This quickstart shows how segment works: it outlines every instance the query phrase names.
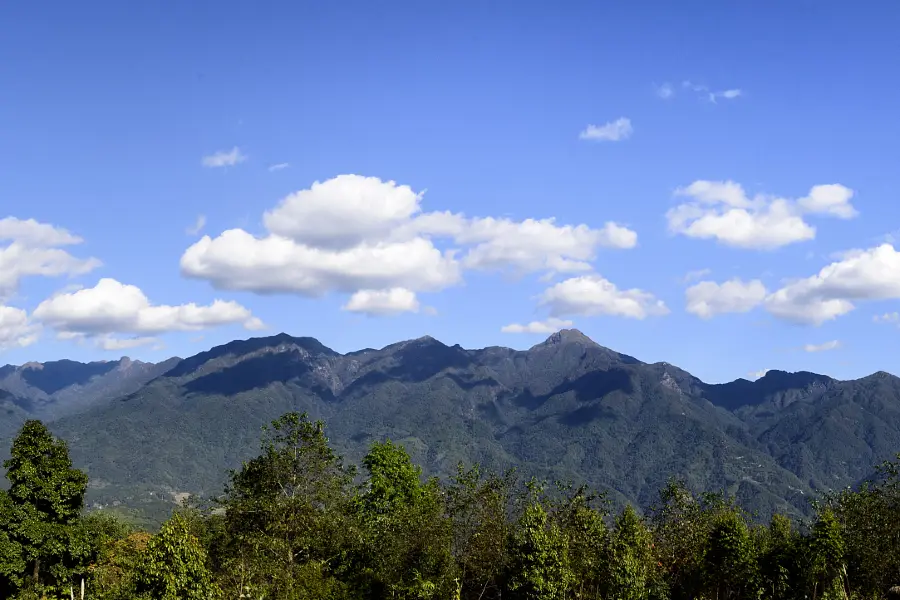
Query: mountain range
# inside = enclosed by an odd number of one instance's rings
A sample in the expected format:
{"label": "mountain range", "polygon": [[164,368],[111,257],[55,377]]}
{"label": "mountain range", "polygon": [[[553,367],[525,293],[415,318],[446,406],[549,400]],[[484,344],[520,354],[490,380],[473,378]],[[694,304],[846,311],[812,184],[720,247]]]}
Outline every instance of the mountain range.
{"label": "mountain range", "polygon": [[883,371],[849,382],[807,372],[770,371],[759,379],[710,385],[669,363],[649,364],[600,346],[576,330],[562,330],[525,352],[496,346],[471,351],[426,337],[340,355],[313,338],[279,335],[232,342],[185,359],[175,358],[156,364],[130,360],[82,363],[67,360],[0,367],[0,447],[5,454],[16,430],[26,418],[39,418],[69,443],[73,462],[90,475],[89,501],[93,507],[119,506],[148,511],[170,509],[173,501],[189,493],[216,494],[223,488],[227,470],[258,453],[261,426],[292,409],[325,421],[332,444],[350,460],[359,460],[373,441],[389,438],[402,443],[428,474],[448,475],[460,461],[501,470],[515,465],[522,474],[589,484],[607,492],[612,502],[648,506],[671,475],[682,478],[695,490],[725,490],[762,516],[777,510],[797,515],[809,512],[809,501],[817,492],[856,484],[871,474],[873,465],[900,452],[900,379]]}

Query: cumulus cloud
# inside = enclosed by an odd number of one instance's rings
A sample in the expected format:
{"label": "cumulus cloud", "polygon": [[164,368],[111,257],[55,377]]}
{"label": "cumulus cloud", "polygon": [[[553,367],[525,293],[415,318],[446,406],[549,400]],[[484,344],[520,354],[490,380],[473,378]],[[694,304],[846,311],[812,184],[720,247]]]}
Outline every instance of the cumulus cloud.
{"label": "cumulus cloud", "polygon": [[788,284],[767,297],[765,304],[768,311],[777,317],[796,322],[817,325],[852,311],[855,307],[855,302],[870,300],[900,299],[900,255],[891,244],[883,244],[873,248],[846,253],[843,259],[834,262],[821,269],[818,274]]}
{"label": "cumulus cloud", "polygon": [[803,219],[807,215],[832,216],[847,220],[859,214],[849,202],[855,192],[839,184],[818,185],[813,187],[806,197],[794,200],[759,194],[750,198],[740,185],[731,181],[721,182],[698,180],[686,187],[677,189],[675,195],[689,200],[670,209],[666,214],[669,230],[673,233],[699,239],[714,239],[725,245],[748,249],[771,250],[790,244],[814,239],[817,230]]}
{"label": "cumulus cloud", "polygon": [[542,321],[532,321],[526,324],[512,324],[501,327],[501,332],[506,333],[552,334],[562,329],[573,326],[573,321],[554,318],[549,318]]}
{"label": "cumulus cloud", "polygon": [[81,275],[91,271],[101,265],[100,261],[94,258],[81,259],[58,247],[80,244],[83,240],[64,229],[48,224],[38,222],[32,219],[22,220],[12,217],[8,217],[0,220],[0,242],[10,242],[5,246],[0,246],[0,301],[9,298],[17,291],[22,278],[32,276],[52,277]]}
{"label": "cumulus cloud", "polygon": [[818,344],[806,344],[803,348],[805,352],[813,353],[838,349],[841,345],[839,340],[833,340]]}
{"label": "cumulus cloud", "polygon": [[414,192],[409,186],[397,184],[393,181],[384,182],[377,178],[354,175],[342,175],[323,182],[316,182],[308,189],[294,193],[282,200],[276,208],[265,213],[263,219],[264,224],[271,233],[316,248],[331,250],[343,250],[357,246],[365,241],[380,242],[387,240],[395,228],[409,221],[412,216],[420,211],[421,193]]}
{"label": "cumulus cloud", "polygon": [[463,264],[468,268],[488,270],[510,268],[523,272],[549,271],[562,273],[591,270],[589,262],[595,257],[597,249],[601,247],[623,249],[633,248],[637,243],[637,233],[627,228],[608,221],[602,229],[593,229],[585,225],[571,226],[559,226],[553,218],[540,220],[529,219],[518,223],[507,219],[483,218],[468,221],[454,239],[459,243],[472,246],[463,258]]}
{"label": "cumulus cloud", "polygon": [[83,239],[62,228],[46,223],[41,223],[33,219],[22,220],[11,216],[0,220],[0,241],[9,241],[16,242],[23,246],[34,247],[55,247],[82,243]]}
{"label": "cumulus cloud", "polygon": [[410,290],[402,288],[394,288],[386,290],[360,290],[353,294],[349,300],[342,308],[347,311],[365,314],[372,316],[385,316],[394,315],[406,312],[418,312],[420,307],[416,294]]}
{"label": "cumulus cloud", "polygon": [[633,134],[633,128],[630,119],[623,117],[613,121],[609,122],[601,126],[590,124],[579,134],[579,139],[594,141],[622,141],[628,139]]}
{"label": "cumulus cloud", "polygon": [[123,284],[114,279],[104,278],[94,287],[57,295],[42,302],[33,312],[34,318],[59,332],[76,335],[97,336],[120,333],[144,336],[176,331],[196,331],[223,325],[239,323],[248,329],[257,329],[264,326],[248,309],[233,301],[215,300],[212,304],[203,306],[192,303],[174,306],[166,305],[152,305],[146,295],[136,286]]}
{"label": "cumulus cloud", "polygon": [[[341,175],[290,195],[262,216],[268,234],[257,237],[241,229],[228,230],[214,238],[205,236],[187,249],[180,260],[183,275],[206,280],[219,289],[245,290],[260,293],[294,293],[315,298],[331,292],[357,294],[344,308],[359,311],[370,302],[387,299],[400,300],[399,288],[411,294],[439,291],[461,282],[464,269],[493,270],[506,269],[522,273],[587,271],[599,248],[631,248],[637,244],[637,233],[612,221],[597,229],[584,225],[559,225],[552,219],[515,221],[490,217],[469,217],[453,212],[422,212],[423,193],[395,182],[356,175]],[[439,249],[436,243],[443,241],[457,247]]]}
{"label": "cumulus cloud", "polygon": [[728,313],[743,313],[751,310],[763,302],[766,297],[767,292],[763,283],[758,279],[745,282],[736,277],[721,284],[710,281],[702,281],[688,288],[685,293],[687,311],[702,318],[707,319],[719,314]]}
{"label": "cumulus cloud", "polygon": [[218,168],[232,166],[236,165],[247,160],[247,156],[241,153],[239,148],[236,146],[229,151],[219,151],[211,155],[204,156],[201,162],[204,167],[213,168]]}
{"label": "cumulus cloud", "polygon": [[560,282],[544,291],[539,298],[539,304],[548,308],[552,317],[605,315],[641,319],[668,314],[669,310],[662,301],[657,299],[651,294],[639,289],[619,290],[616,285],[599,275],[593,274],[571,278]]}
{"label": "cumulus cloud", "polygon": [[16,347],[26,347],[37,341],[40,333],[40,327],[29,320],[26,310],[0,305],[0,350]]}

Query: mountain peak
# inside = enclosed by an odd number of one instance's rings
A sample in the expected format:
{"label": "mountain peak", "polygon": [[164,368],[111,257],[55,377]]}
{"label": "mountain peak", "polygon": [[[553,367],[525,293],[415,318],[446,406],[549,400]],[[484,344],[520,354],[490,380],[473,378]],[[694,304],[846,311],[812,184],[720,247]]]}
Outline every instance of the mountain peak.
{"label": "mountain peak", "polygon": [[577,343],[591,345],[597,345],[596,343],[578,329],[563,329],[550,335],[543,343],[543,345],[556,345],[566,343]]}

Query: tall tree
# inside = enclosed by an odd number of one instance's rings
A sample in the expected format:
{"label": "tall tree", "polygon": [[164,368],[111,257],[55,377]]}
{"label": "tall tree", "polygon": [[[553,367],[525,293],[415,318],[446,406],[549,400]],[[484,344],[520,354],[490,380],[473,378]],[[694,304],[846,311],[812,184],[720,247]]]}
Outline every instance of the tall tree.
{"label": "tall tree", "polygon": [[13,441],[10,458],[4,462],[10,487],[8,491],[0,493],[0,524],[5,535],[0,536],[0,557],[6,564],[0,566],[0,572],[9,572],[12,565],[25,563],[27,572],[9,576],[7,585],[32,589],[38,591],[70,585],[75,574],[84,572],[90,551],[88,540],[75,529],[83,506],[88,477],[83,471],[73,468],[65,441],[56,439],[39,420],[28,420]]}
{"label": "tall tree", "polygon": [[222,504],[225,509],[224,528],[230,547],[224,568],[226,586],[238,594],[249,588],[252,592],[289,600],[322,593],[323,586],[330,589],[335,583],[331,573],[338,568],[344,538],[349,532],[347,513],[354,470],[345,468],[341,459],[330,447],[322,422],[311,422],[305,414],[287,413],[264,429],[261,454],[243,465],[241,471],[233,472]]}
{"label": "tall tree", "polygon": [[525,600],[561,600],[566,596],[574,579],[569,556],[567,539],[557,523],[550,518],[542,487],[533,480],[528,483],[528,493],[525,499],[524,508],[516,524],[510,551],[510,570],[509,587],[516,597]]}
{"label": "tall tree", "polygon": [[357,500],[357,514],[363,533],[358,551],[358,571],[362,576],[357,582],[363,595],[372,598],[447,598],[455,587],[452,554],[452,524],[446,513],[442,490],[436,478],[422,483],[420,467],[414,465],[404,447],[389,441],[374,444],[362,462],[369,475]]}

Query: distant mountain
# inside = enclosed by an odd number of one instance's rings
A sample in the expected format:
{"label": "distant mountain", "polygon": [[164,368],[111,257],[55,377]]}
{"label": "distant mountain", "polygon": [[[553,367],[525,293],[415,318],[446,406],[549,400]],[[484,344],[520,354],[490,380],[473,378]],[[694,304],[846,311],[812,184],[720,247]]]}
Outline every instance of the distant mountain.
{"label": "distant mountain", "polygon": [[0,367],[0,408],[7,416],[0,423],[0,432],[6,433],[17,426],[22,418],[31,417],[49,420],[86,409],[94,403],[112,399],[138,390],[141,386],[170,369],[181,361],[177,357],[157,364],[135,361],[123,356],[121,360],[86,363],[64,360],[42,363],[34,362],[19,366],[8,365]]}
{"label": "distant mountain", "polygon": [[526,474],[588,483],[610,491],[613,501],[649,504],[670,475],[684,477],[694,489],[726,489],[763,516],[777,509],[802,514],[815,491],[854,484],[871,473],[871,466],[900,451],[900,379],[882,372],[856,381],[838,381],[822,375],[771,371],[758,380],[711,385],[668,363],[648,364],[598,345],[577,330],[563,330],[524,352],[496,346],[472,351],[427,337],[343,355],[312,339],[285,335],[231,342],[189,358],[161,363],[56,363],[0,369],[0,405],[15,408],[6,421],[19,423],[27,414],[47,414],[53,431],[68,440],[75,463],[90,473],[93,502],[133,504],[186,492],[217,493],[228,469],[257,453],[260,427],[287,411],[297,410],[325,420],[332,443],[350,459],[359,459],[373,441],[389,437],[401,441],[429,474],[449,474],[459,461],[499,468],[517,466]]}

